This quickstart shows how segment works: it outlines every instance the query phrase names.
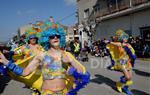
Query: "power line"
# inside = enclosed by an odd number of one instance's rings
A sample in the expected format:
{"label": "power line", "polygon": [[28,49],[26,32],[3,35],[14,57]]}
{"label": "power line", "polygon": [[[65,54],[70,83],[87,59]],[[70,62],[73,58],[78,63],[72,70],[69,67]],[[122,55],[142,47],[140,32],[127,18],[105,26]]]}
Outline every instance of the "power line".
{"label": "power line", "polygon": [[75,14],[77,13],[75,12],[71,14],[67,16],[66,16],[56,22],[60,22],[69,18],[70,17],[71,17]]}

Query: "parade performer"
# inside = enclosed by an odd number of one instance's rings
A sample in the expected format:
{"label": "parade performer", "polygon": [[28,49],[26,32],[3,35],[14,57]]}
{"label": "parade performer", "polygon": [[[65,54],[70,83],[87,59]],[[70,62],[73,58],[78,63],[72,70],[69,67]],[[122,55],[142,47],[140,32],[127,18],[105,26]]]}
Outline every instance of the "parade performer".
{"label": "parade performer", "polygon": [[123,74],[124,75],[120,77],[120,81],[116,83],[117,89],[120,92],[124,91],[127,95],[132,95],[132,93],[128,88],[129,86],[133,84],[132,77],[132,68],[134,67],[135,59],[136,59],[135,52],[131,45],[128,43],[127,42],[129,36],[122,30],[120,29],[116,32],[116,36],[115,34],[117,41],[118,42],[109,42],[111,43],[107,45],[107,46],[110,51],[107,52],[111,54],[111,57],[112,65],[111,65],[113,69],[121,71]]}
{"label": "parade performer", "polygon": [[[48,38],[49,45],[46,46],[50,46],[49,47],[48,51],[42,52],[41,52],[33,58],[33,59],[29,64],[27,67],[23,68],[10,61],[9,62],[1,52],[0,55],[0,62],[4,64],[10,70],[14,73],[20,76],[24,76],[23,77],[27,76],[36,70],[39,65],[41,67],[37,69],[42,72],[43,81],[42,84],[41,91],[41,95],[76,95],[78,91],[82,88],[88,83],[90,78],[90,74],[86,71],[85,67],[76,60],[72,54],[63,50],[61,50],[61,47],[65,46],[65,34],[63,28],[49,28],[47,32],[43,32],[41,33],[46,33],[45,37],[42,38],[45,38],[40,40],[46,42]],[[70,82],[71,80],[74,82],[72,86]],[[74,78],[70,79],[67,77],[71,76]]]}
{"label": "parade performer", "polygon": [[40,44],[38,44],[38,39],[36,35],[34,34],[31,35],[27,37],[28,43],[24,45],[20,46],[20,47],[15,49],[14,52],[15,55],[19,54],[23,54],[24,56],[24,58],[26,58],[32,55],[36,55],[37,54],[41,51],[45,51],[44,50]]}
{"label": "parade performer", "polygon": [[[38,44],[38,39],[36,35],[37,34],[32,34],[27,36],[27,41],[28,43],[15,49],[14,51],[10,51],[11,54],[13,54],[13,58],[12,59],[14,63],[15,61],[15,63],[23,68],[25,68],[34,57],[38,54],[39,54],[40,51],[44,51],[44,50],[40,44]],[[14,75],[12,72],[8,72],[9,76],[15,80],[20,81],[24,83],[28,86],[29,86],[33,93],[31,94],[35,95],[34,94],[39,92],[38,89],[40,89],[41,85],[37,85],[42,78],[41,73],[36,70],[33,72],[31,72],[33,73],[25,77],[19,76]],[[38,73],[40,74],[35,74]]]}
{"label": "parade performer", "polygon": [[[26,39],[23,40],[26,40],[26,44],[22,45],[17,48],[16,47],[13,51],[3,50],[3,53],[5,53],[9,54],[9,60],[16,63],[18,65],[22,67],[23,68],[25,68],[29,63],[40,51],[44,51],[44,50],[40,44],[38,44],[38,36],[37,38],[38,30],[37,32],[35,28],[36,28],[34,24],[31,24],[30,27],[27,28],[25,33]],[[40,80],[42,83],[42,79],[41,72],[40,72],[37,70],[36,70],[29,75],[25,77],[19,76],[17,76],[10,71],[9,72],[6,67],[7,66],[2,66],[4,67],[6,68],[2,68],[1,69],[1,64],[0,67],[0,72],[3,71],[4,73],[6,75],[7,73],[12,79],[25,83],[25,85],[31,89],[33,93],[31,94],[34,95],[37,93],[39,93],[39,91],[38,91],[41,87],[41,85],[39,85]],[[5,71],[5,72],[4,71],[5,70]],[[6,74],[5,73],[6,72]]]}

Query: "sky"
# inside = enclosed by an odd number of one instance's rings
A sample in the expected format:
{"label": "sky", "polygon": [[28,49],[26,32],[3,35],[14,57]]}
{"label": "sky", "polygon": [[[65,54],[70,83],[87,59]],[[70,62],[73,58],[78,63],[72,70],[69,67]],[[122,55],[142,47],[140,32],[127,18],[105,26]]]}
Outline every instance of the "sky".
{"label": "sky", "polygon": [[[18,31],[19,27],[21,27],[29,23],[35,23],[35,22],[40,20],[44,21],[48,19],[50,17],[48,16],[53,16],[54,19],[64,25],[72,25],[76,23],[77,21],[77,19],[73,13],[77,12],[76,11],[76,0],[0,0],[0,42],[6,41],[8,40],[17,33],[17,29]],[[65,18],[66,17],[68,18]]]}

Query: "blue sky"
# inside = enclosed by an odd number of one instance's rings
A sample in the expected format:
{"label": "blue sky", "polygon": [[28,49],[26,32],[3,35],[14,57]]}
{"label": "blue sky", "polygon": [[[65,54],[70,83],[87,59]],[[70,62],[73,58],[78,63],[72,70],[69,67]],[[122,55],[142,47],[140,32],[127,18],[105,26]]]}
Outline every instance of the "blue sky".
{"label": "blue sky", "polygon": [[[35,23],[35,21],[42,20],[44,21],[45,20],[49,18],[49,16],[54,16],[52,17],[56,20],[54,21],[58,21],[67,16],[76,12],[76,0],[0,0],[0,42],[3,41],[5,41],[12,37],[15,34],[19,27],[23,26],[29,23]],[[77,20],[74,13],[74,15],[69,17],[70,18],[65,19],[62,21],[60,21],[61,24],[68,25],[73,25]]]}

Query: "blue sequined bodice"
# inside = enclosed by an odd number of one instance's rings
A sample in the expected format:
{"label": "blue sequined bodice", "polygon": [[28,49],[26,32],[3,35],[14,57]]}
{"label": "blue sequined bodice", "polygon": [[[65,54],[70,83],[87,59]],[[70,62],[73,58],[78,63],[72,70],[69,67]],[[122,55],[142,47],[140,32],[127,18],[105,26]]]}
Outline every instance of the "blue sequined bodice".
{"label": "blue sequined bodice", "polygon": [[60,60],[56,59],[55,59],[52,57],[48,55],[45,55],[43,62],[42,69],[43,78],[46,79],[62,78],[65,78],[65,71],[66,71],[63,66],[61,59],[60,57]]}

